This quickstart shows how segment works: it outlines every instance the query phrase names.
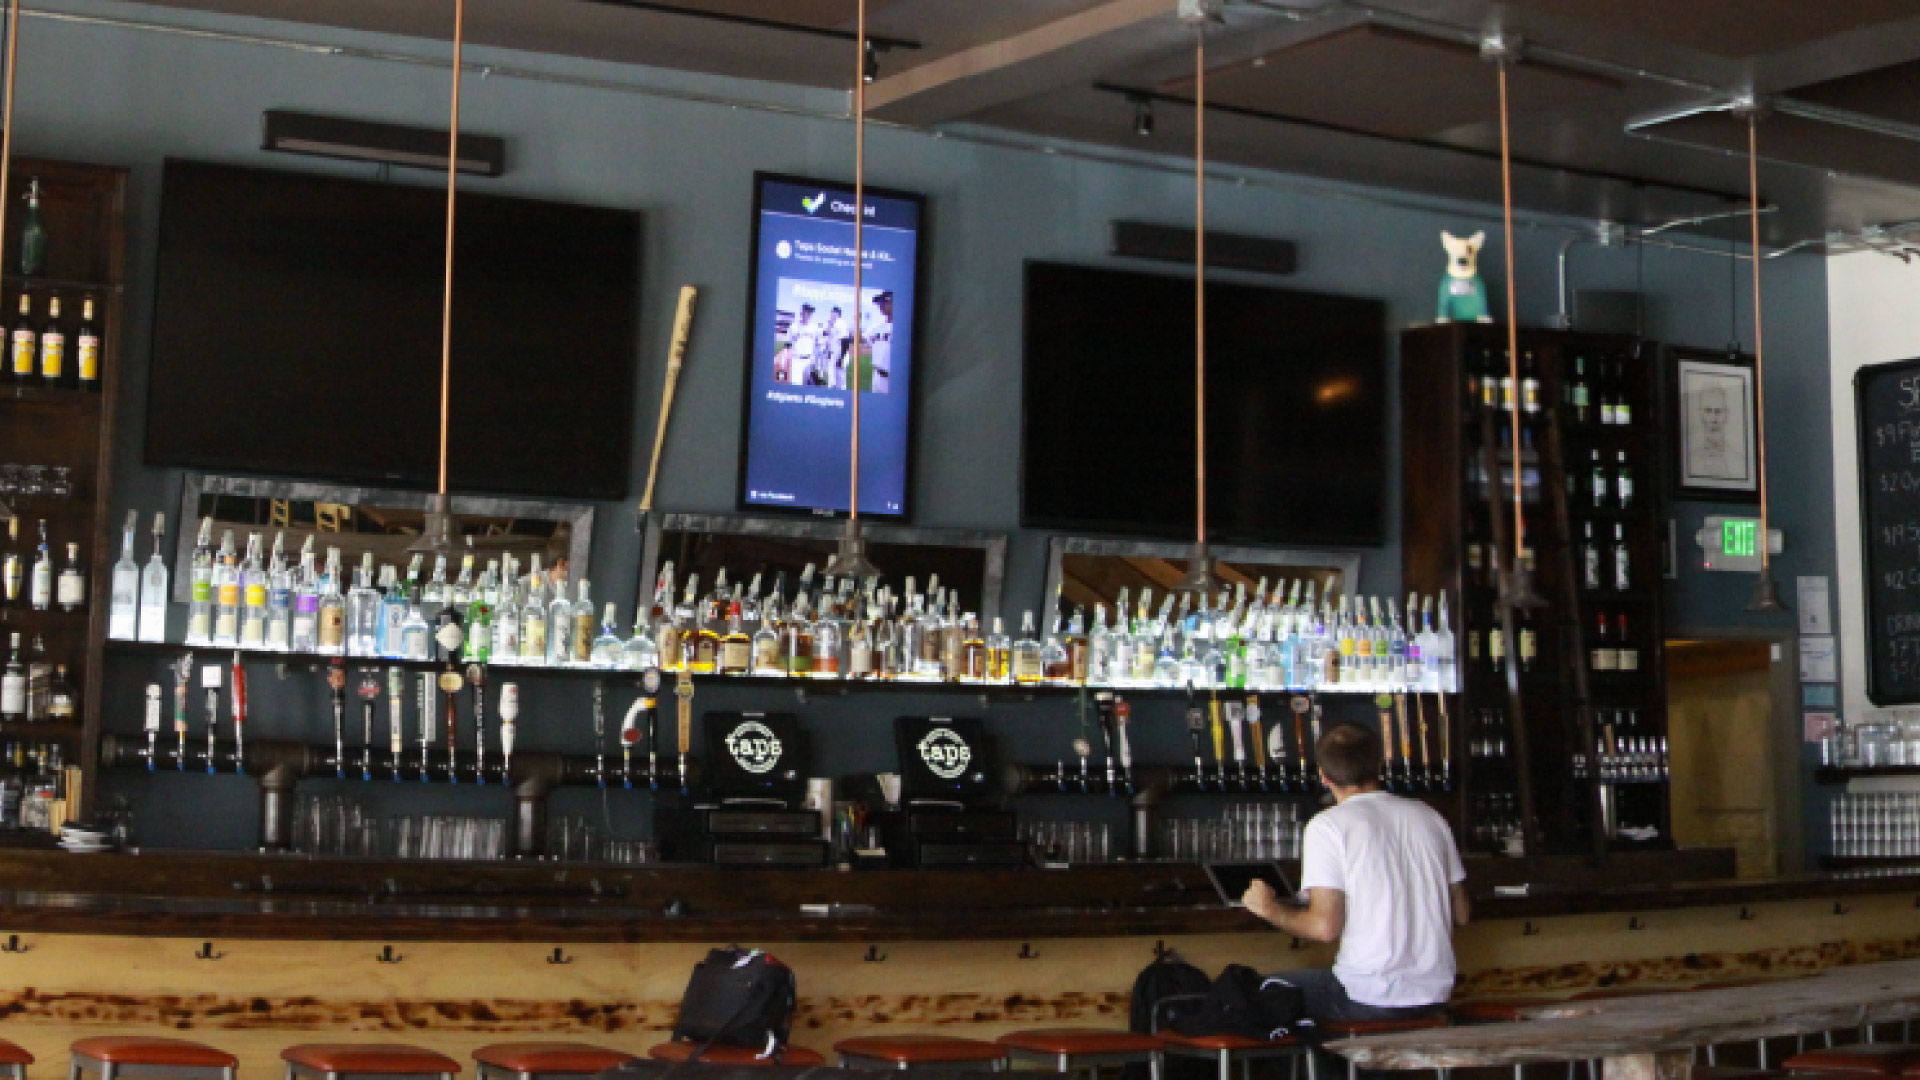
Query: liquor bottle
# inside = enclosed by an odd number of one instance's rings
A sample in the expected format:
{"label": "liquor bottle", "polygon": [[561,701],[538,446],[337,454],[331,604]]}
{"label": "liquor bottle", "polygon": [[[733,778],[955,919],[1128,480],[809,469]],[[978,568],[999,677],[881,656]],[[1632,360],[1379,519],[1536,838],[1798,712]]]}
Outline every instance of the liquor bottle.
{"label": "liquor bottle", "polygon": [[1625,611],[1616,614],[1617,635],[1615,641],[1616,667],[1621,672],[1637,672],[1639,668],[1639,656],[1637,647],[1631,643],[1628,631],[1628,617]]}
{"label": "liquor bottle", "polygon": [[18,318],[11,331],[10,342],[10,367],[14,381],[20,384],[28,383],[33,375],[37,350],[38,334],[32,315],[32,303],[30,294],[23,289],[19,297]]}
{"label": "liquor bottle", "polygon": [[838,678],[840,674],[841,641],[839,623],[831,616],[828,598],[832,595],[829,589],[823,593],[822,611],[814,621],[811,636],[811,675],[815,678]]}
{"label": "liquor bottle", "polygon": [[154,517],[152,554],[142,574],[139,597],[139,640],[149,642],[163,642],[166,638],[166,625],[169,597],[170,575],[163,553],[165,533],[165,513],[156,513]]}
{"label": "liquor bottle", "polygon": [[315,567],[314,539],[310,535],[304,542],[301,553],[301,564],[293,585],[293,610],[290,627],[290,651],[297,653],[310,653],[315,651],[318,643],[319,597],[317,577]]}
{"label": "liquor bottle", "polygon": [[29,180],[26,196],[27,208],[21,236],[20,257],[20,267],[22,275],[37,276],[44,272],[47,246],[47,235],[40,207],[40,178],[34,177]]}
{"label": "liquor bottle", "polygon": [[1608,672],[1618,670],[1619,653],[1610,639],[1608,621],[1605,612],[1597,612],[1596,617],[1596,635],[1590,649],[1590,668],[1595,671]]}
{"label": "liquor bottle", "polygon": [[134,533],[137,526],[138,511],[129,511],[123,530],[122,554],[112,569],[110,599],[109,638],[131,640],[136,638],[138,629],[140,568],[134,561]]}
{"label": "liquor bottle", "polygon": [[1537,634],[1533,625],[1531,613],[1523,612],[1518,632],[1519,660],[1522,672],[1531,672],[1537,655]]}
{"label": "liquor bottle", "polygon": [[1488,629],[1486,634],[1487,642],[1487,654],[1492,669],[1496,672],[1503,672],[1505,668],[1506,654],[1506,644],[1502,626],[1497,625]]}
{"label": "liquor bottle", "polygon": [[1574,359],[1574,370],[1566,391],[1569,405],[1573,411],[1575,423],[1583,425],[1587,423],[1590,410],[1589,388],[1587,383],[1585,357],[1577,354]]}
{"label": "liquor bottle", "polygon": [[1619,450],[1617,454],[1615,476],[1616,495],[1619,508],[1624,511],[1631,507],[1633,496],[1633,476],[1624,450]]}
{"label": "liquor bottle", "polygon": [[238,643],[241,589],[237,555],[232,530],[225,530],[213,570],[215,605],[213,628],[213,642],[217,645],[233,646]]}
{"label": "liquor bottle", "polygon": [[[493,619],[495,596],[495,568],[491,564],[477,587],[470,590],[465,612],[465,640],[463,646],[463,660],[469,664],[488,664],[492,658],[494,628]],[[618,667],[622,643],[616,637],[611,658],[603,666],[596,661],[596,666]],[[611,631],[612,606],[610,602],[608,612],[609,624],[606,630]]]}
{"label": "liquor bottle", "polygon": [[980,620],[975,613],[969,612],[964,616],[964,633],[960,677],[968,682],[985,682],[991,677],[991,667],[989,649],[981,630]]}
{"label": "liquor bottle", "polygon": [[1525,414],[1534,416],[1540,409],[1540,384],[1533,351],[1529,349],[1523,352],[1521,392],[1521,405]]}
{"label": "liquor bottle", "polygon": [[[401,650],[403,659],[422,661],[431,659],[435,645],[432,627],[425,617],[421,604],[410,600],[401,631]],[[429,722],[423,718],[423,724]]]}
{"label": "liquor bottle", "polygon": [[1614,402],[1615,424],[1621,426],[1630,426],[1632,422],[1632,410],[1625,373],[1625,360],[1615,360],[1614,372],[1616,389]]}
{"label": "liquor bottle", "polygon": [[1003,618],[995,615],[991,634],[986,638],[985,645],[987,653],[987,681],[995,683],[1005,683],[1011,680],[1011,659],[1012,643],[1009,635],[1005,632]]}
{"label": "liquor bottle", "polygon": [[47,687],[47,707],[45,718],[48,722],[59,723],[73,722],[78,716],[78,694],[68,678],[66,665],[58,664]]}
{"label": "liquor bottle", "polygon": [[538,554],[534,554],[531,558],[520,615],[520,663],[544,666],[547,660],[549,627],[548,622],[548,609],[543,598]]}
{"label": "liquor bottle", "polygon": [[29,594],[30,606],[35,610],[46,611],[52,606],[54,572],[50,556],[45,519],[39,521],[40,540],[34,564],[31,571]]}
{"label": "liquor bottle", "polygon": [[36,634],[32,640],[28,650],[26,666],[26,721],[37,722],[45,719],[48,706],[48,690],[53,670],[42,636]]}
{"label": "liquor bottle", "polygon": [[26,672],[21,659],[21,635],[17,632],[11,634],[10,658],[0,678],[0,719],[15,722],[23,720],[26,712]]}
{"label": "liquor bottle", "polygon": [[270,579],[267,567],[262,558],[263,539],[258,532],[249,535],[247,554],[240,571],[243,604],[239,641],[243,647],[264,648],[266,644],[266,630],[270,613]]}
{"label": "liquor bottle", "polygon": [[1600,458],[1599,449],[1590,450],[1591,459],[1590,474],[1590,491],[1592,504],[1596,509],[1601,507],[1606,503],[1609,492],[1608,476]]}
{"label": "liquor bottle", "polygon": [[83,300],[82,318],[75,335],[76,357],[76,372],[79,388],[84,391],[97,392],[100,388],[100,338],[94,322],[94,299],[89,296]]}
{"label": "liquor bottle", "polygon": [[190,569],[190,610],[185,642],[190,646],[209,644],[211,638],[214,604],[213,583],[213,555],[210,538],[212,517],[204,517],[198,531]]}
{"label": "liquor bottle", "polygon": [[[1071,674],[1071,664],[1057,611],[1054,620],[1041,645],[1040,658],[1041,673],[1039,681],[1054,685],[1067,685]],[[1016,644],[1016,668],[1018,668],[1018,648]]]}
{"label": "liquor bottle", "polygon": [[921,609],[916,624],[916,654],[912,659],[912,671],[917,678],[937,681],[945,677],[941,659],[941,627],[940,608],[943,603],[944,593],[936,590],[933,577],[929,583],[930,603]]}
{"label": "liquor bottle", "polygon": [[381,597],[373,587],[374,557],[372,551],[364,553],[362,563],[356,572],[355,582],[346,599],[346,648],[348,656],[361,657],[378,657]]}
{"label": "liquor bottle", "polygon": [[1623,525],[1617,521],[1614,526],[1614,538],[1612,548],[1613,574],[1613,586],[1616,591],[1625,592],[1629,590],[1631,581],[1628,546],[1623,534]]}
{"label": "liquor bottle", "polygon": [[[625,647],[616,631],[616,605],[611,600],[605,604],[600,630],[591,645],[590,662],[592,667],[605,670],[617,669],[621,664]],[[469,619],[470,629],[473,622]]]}
{"label": "liquor bottle", "polygon": [[447,561],[446,554],[436,554],[434,569],[431,577],[419,593],[418,600],[423,618],[430,624],[434,622],[439,612],[448,603]]}
{"label": "liquor bottle", "polygon": [[1598,590],[1601,585],[1601,557],[1599,547],[1594,541],[1592,523],[1587,521],[1584,525],[1584,537],[1581,548],[1583,571],[1583,586],[1589,590]]}
{"label": "liquor bottle", "polygon": [[[461,569],[449,591],[447,603],[464,612],[471,602],[473,596],[475,555],[470,548],[463,555]],[[471,537],[466,540],[471,545]]]}
{"label": "liquor bottle", "polygon": [[1441,692],[1451,693],[1459,691],[1459,679],[1454,636],[1449,621],[1446,592],[1442,590],[1439,595],[1434,635],[1433,657]]}
{"label": "liquor bottle", "polygon": [[577,599],[571,610],[570,633],[570,663],[576,666],[591,665],[593,644],[595,640],[595,609],[590,597],[590,581],[583,577],[579,582]]}
{"label": "liquor bottle", "polygon": [[20,555],[18,534],[19,518],[15,516],[8,519],[8,546],[0,566],[0,608],[11,607],[19,602],[25,570],[24,561]]}
{"label": "liquor bottle", "polygon": [[873,625],[877,615],[870,584],[862,596],[856,600],[856,615],[849,625],[846,636],[846,649],[848,657],[847,677],[864,680],[874,678],[875,657]]}
{"label": "liquor bottle", "polygon": [[[949,591],[946,613],[941,625],[941,664],[945,678],[951,681],[960,681],[964,672],[965,621],[959,605],[959,589]],[[1066,640],[1070,669],[1074,666],[1078,657],[1079,669],[1083,674],[1086,654],[1085,637],[1079,630],[1081,613],[1077,609]]]}
{"label": "liquor bottle", "polygon": [[644,671],[658,668],[661,657],[650,631],[650,624],[643,618],[636,618],[633,634],[622,647],[622,666],[628,671]]}
{"label": "liquor bottle", "polygon": [[767,598],[762,607],[760,623],[753,637],[751,673],[757,676],[778,676],[786,674],[781,647],[781,601],[780,588],[777,583],[775,589]]}
{"label": "liquor bottle", "polygon": [[1033,612],[1029,610],[1024,613],[1021,636],[1011,645],[1011,667],[1013,681],[1019,684],[1031,685],[1040,683],[1044,679],[1043,650],[1041,642],[1034,637],[1035,629]]}
{"label": "liquor bottle", "polygon": [[[692,625],[689,670],[698,674],[709,674],[718,671],[720,645],[724,632],[724,607],[714,597],[719,594],[716,588],[715,593],[696,601],[691,608]],[[716,581],[722,580],[723,570],[716,574]]]}
{"label": "liquor bottle", "polygon": [[55,387],[62,385],[65,380],[66,338],[59,321],[61,316],[60,301],[57,294],[50,296],[48,317],[42,329],[38,342],[41,380],[46,386]]}
{"label": "liquor bottle", "polygon": [[808,565],[801,579],[801,585],[795,596],[794,605],[782,629],[781,651],[786,663],[786,673],[791,676],[806,677],[812,675],[814,658],[813,647],[813,616],[809,606],[807,584],[811,578],[812,565]]}
{"label": "liquor bottle", "polygon": [[1112,685],[1114,681],[1111,674],[1114,649],[1114,636],[1107,626],[1105,603],[1096,603],[1088,636],[1088,683],[1098,686]]}
{"label": "liquor bottle", "polygon": [[327,554],[325,582],[319,597],[316,651],[323,655],[340,655],[345,651],[347,604],[341,585],[342,573],[339,548],[329,546]]}
{"label": "liquor bottle", "polygon": [[1153,666],[1151,678],[1154,686],[1173,687],[1182,684],[1184,666],[1180,657],[1176,655],[1174,641],[1174,627],[1169,623],[1162,631]]}

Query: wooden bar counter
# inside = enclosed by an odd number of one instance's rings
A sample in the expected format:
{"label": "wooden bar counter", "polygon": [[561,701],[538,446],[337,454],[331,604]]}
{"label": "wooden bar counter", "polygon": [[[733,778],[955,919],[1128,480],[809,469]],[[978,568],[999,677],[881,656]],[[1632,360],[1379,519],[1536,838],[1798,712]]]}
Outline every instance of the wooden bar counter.
{"label": "wooden bar counter", "polygon": [[[548,1036],[589,1039],[638,1053],[666,1038],[690,969],[709,947],[733,943],[766,946],[797,971],[800,993],[794,1041],[822,1050],[847,1034],[922,1031],[992,1035],[1023,1026],[1073,1024],[1125,1027],[1132,979],[1162,946],[1211,972],[1232,961],[1269,971],[1330,963],[1330,949],[1280,936],[1243,912],[1220,907],[1199,866],[1171,862],[1012,872],[792,872],[665,866],[428,863],[179,852],[87,856],[0,849],[0,1032],[50,1063],[74,1037],[106,1033],[187,1035],[231,1049],[250,1073],[273,1069],[281,1046],[323,1038],[406,1039],[462,1058],[485,1041]],[[1738,974],[1804,972],[1874,960],[1920,957],[1920,875],[1726,882],[1731,855],[1717,851],[1616,857],[1604,872],[1554,864],[1555,884],[1516,898],[1490,894],[1522,872],[1516,861],[1469,859],[1477,911],[1458,939],[1462,996],[1567,992],[1613,984],[1678,985]],[[801,904],[841,904],[824,915],[803,913]]]}

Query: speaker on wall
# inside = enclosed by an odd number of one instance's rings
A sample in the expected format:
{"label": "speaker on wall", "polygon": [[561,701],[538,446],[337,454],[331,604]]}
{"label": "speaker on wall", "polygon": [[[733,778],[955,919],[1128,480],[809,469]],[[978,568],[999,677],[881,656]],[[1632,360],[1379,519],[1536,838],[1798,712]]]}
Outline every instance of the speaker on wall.
{"label": "speaker on wall", "polygon": [[[1297,267],[1296,244],[1287,240],[1208,230],[1206,236],[1206,263],[1210,267],[1290,276]],[[1123,220],[1110,221],[1109,254],[1192,265],[1194,260],[1196,236],[1193,228]]]}
{"label": "speaker on wall", "polygon": [[[263,113],[262,149],[380,164],[446,171],[449,131],[318,115],[274,108]],[[505,172],[505,140],[494,136],[462,134],[459,139],[459,172],[496,178]]]}

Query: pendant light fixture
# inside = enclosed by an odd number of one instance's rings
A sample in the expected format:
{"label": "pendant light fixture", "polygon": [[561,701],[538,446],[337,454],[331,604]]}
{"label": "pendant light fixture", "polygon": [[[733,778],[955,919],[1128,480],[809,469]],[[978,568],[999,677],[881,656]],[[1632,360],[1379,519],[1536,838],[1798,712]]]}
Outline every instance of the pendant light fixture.
{"label": "pendant light fixture", "polygon": [[1760,570],[1745,611],[1752,613],[1783,613],[1788,610],[1771,573],[1766,462],[1764,356],[1762,321],[1761,253],[1759,227],[1759,202],[1757,180],[1757,137],[1758,107],[1750,104],[1744,110],[1748,128],[1751,241],[1750,253],[1753,271],[1754,371],[1756,418],[1757,475],[1760,513],[1759,532]]}
{"label": "pendant light fixture", "polygon": [[1196,33],[1195,124],[1195,185],[1196,207],[1195,246],[1195,375],[1196,379],[1195,418],[1196,539],[1183,576],[1175,586],[1175,592],[1211,597],[1219,588],[1207,539],[1205,348],[1206,344],[1205,261],[1205,87],[1206,73],[1205,46],[1206,26],[1212,12],[1207,4],[1182,4],[1182,17],[1193,25]]}
{"label": "pendant light fixture", "polygon": [[854,249],[854,287],[852,329],[854,361],[849,382],[851,405],[851,459],[849,513],[836,553],[827,561],[827,575],[860,581],[880,575],[867,554],[865,539],[858,520],[862,334],[864,247],[864,105],[871,58],[866,36],[866,0],[857,0],[856,62],[853,80],[853,103],[855,146]]}
{"label": "pendant light fixture", "polygon": [[464,0],[454,0],[455,14],[454,26],[444,265],[443,309],[437,493],[425,517],[421,534],[408,548],[408,552],[452,557],[456,549],[459,527],[450,507],[447,475],[456,204],[461,86],[463,59]]}
{"label": "pendant light fixture", "polygon": [[[4,88],[5,95],[4,106],[0,108],[0,123],[5,127],[0,132],[0,238],[5,236],[6,211],[10,201],[6,196],[10,170],[12,139],[14,131],[13,115],[15,96],[17,44],[17,34],[20,16],[20,0],[10,0],[8,9]],[[11,519],[16,516],[6,501],[0,498],[0,523]]]}
{"label": "pendant light fixture", "polygon": [[1508,71],[1513,51],[1504,39],[1494,38],[1482,45],[1483,56],[1495,63],[1498,75],[1503,195],[1503,238],[1505,251],[1509,384],[1513,389],[1511,435],[1514,541],[1511,564],[1501,579],[1500,601],[1517,610],[1537,609],[1546,605],[1533,588],[1531,570],[1526,566],[1525,523],[1523,508],[1523,478],[1520,418],[1525,409],[1518,396],[1522,385],[1519,366],[1516,266],[1514,251],[1513,201],[1508,88]]}

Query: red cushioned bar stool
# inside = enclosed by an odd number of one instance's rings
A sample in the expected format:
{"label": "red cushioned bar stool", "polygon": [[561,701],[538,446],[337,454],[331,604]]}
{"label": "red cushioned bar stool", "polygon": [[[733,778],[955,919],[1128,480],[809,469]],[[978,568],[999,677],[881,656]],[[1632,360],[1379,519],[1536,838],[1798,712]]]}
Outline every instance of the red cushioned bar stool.
{"label": "red cushioned bar stool", "polygon": [[[1327,1041],[1441,1028],[1449,1026],[1449,1019],[1443,1012],[1431,1016],[1397,1019],[1330,1021],[1318,1025],[1322,1036]],[[1349,1058],[1347,1065],[1348,1080],[1358,1080],[1359,1066]],[[1434,1070],[1442,1080],[1448,1080],[1450,1069],[1441,1068]]]}
{"label": "red cushioned bar stool", "polygon": [[361,1044],[302,1044],[286,1048],[281,1053],[288,1080],[373,1080],[377,1078],[430,1076],[451,1080],[462,1070],[458,1061],[438,1052],[404,1044],[365,1043]]}
{"label": "red cushioned bar stool", "polygon": [[1877,1080],[1907,1076],[1920,1076],[1920,1046],[1901,1043],[1872,1043],[1809,1050],[1795,1054],[1782,1064],[1791,1075],[1820,1074],[1830,1077],[1855,1077],[1861,1080]]}
{"label": "red cushioned bar stool", "polygon": [[1157,1034],[1163,1043],[1163,1056],[1206,1059],[1216,1065],[1218,1080],[1232,1080],[1234,1065],[1239,1064],[1243,1077],[1251,1078],[1251,1066],[1254,1061],[1290,1058],[1296,1067],[1303,1057],[1307,1063],[1309,1080],[1318,1080],[1314,1057],[1309,1048],[1295,1036],[1290,1035],[1277,1039],[1259,1039],[1234,1035],[1185,1035],[1163,1030]]}
{"label": "red cushioned bar stool", "polygon": [[[698,1063],[738,1067],[786,1066],[801,1067],[817,1067],[826,1064],[823,1055],[809,1048],[788,1045],[776,1056],[763,1054],[757,1048],[751,1047],[714,1044],[707,1047],[698,1057]],[[698,1043],[686,1041],[674,1041],[655,1045],[649,1049],[647,1056],[654,1060],[675,1063],[694,1061],[694,1053],[701,1048]]]}
{"label": "red cushioned bar stool", "polygon": [[964,1038],[929,1035],[901,1035],[847,1038],[833,1044],[842,1068],[897,1069],[985,1064],[993,1071],[1002,1071],[1007,1065],[1007,1052],[996,1043]]}
{"label": "red cushioned bar stool", "polygon": [[76,1040],[70,1047],[70,1080],[81,1080],[84,1073],[97,1073],[100,1080],[115,1080],[119,1078],[149,1078],[153,1080],[234,1080],[238,1060],[234,1055],[210,1046],[186,1040],[162,1037],[124,1036],[102,1036]]}
{"label": "red cushioned bar stool", "polygon": [[1101,1067],[1143,1063],[1148,1064],[1152,1080],[1161,1080],[1164,1042],[1159,1036],[1128,1031],[1090,1028],[1058,1028],[1020,1031],[999,1037],[997,1042],[1006,1052],[1011,1064],[1026,1062],[1040,1064],[1061,1073],[1069,1073],[1084,1068],[1097,1080]]}
{"label": "red cushioned bar stool", "polygon": [[515,1042],[485,1045],[472,1053],[479,1080],[536,1080],[594,1075],[634,1059],[632,1054],[591,1044],[574,1042]]}
{"label": "red cushioned bar stool", "polygon": [[5,1067],[13,1080],[26,1080],[26,1066],[35,1063],[34,1057],[22,1047],[0,1039],[0,1067]]}

